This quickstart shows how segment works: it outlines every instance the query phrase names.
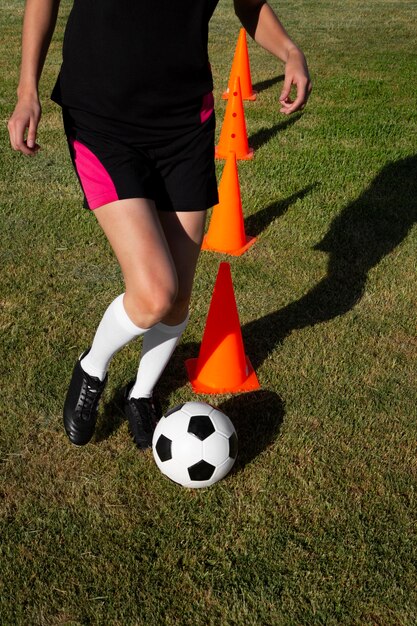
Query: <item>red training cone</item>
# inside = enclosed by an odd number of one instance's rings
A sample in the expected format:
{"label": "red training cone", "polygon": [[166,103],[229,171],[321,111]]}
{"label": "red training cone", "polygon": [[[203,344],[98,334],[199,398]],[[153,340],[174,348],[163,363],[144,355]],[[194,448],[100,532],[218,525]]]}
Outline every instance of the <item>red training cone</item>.
{"label": "red training cone", "polygon": [[229,263],[224,262],[220,265],[214,289],[198,358],[186,360],[187,372],[194,391],[207,394],[216,394],[255,390],[260,388],[257,377],[249,360],[245,355],[237,308],[234,293]]}

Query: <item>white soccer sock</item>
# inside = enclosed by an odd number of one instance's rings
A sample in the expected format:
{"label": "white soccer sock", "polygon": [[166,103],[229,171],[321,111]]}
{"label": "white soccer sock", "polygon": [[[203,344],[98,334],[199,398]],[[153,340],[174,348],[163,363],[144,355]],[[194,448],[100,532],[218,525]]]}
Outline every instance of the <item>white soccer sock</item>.
{"label": "white soccer sock", "polygon": [[111,303],[105,312],[98,327],[90,350],[86,356],[81,360],[81,366],[86,373],[99,379],[104,380],[108,367],[110,361],[114,354],[133,339],[147,332],[148,329],[144,329],[135,325],[129,317],[124,307],[123,300],[124,294],[121,294]]}
{"label": "white soccer sock", "polygon": [[155,385],[159,379],[178,343],[182,334],[186,327],[189,319],[187,314],[186,319],[180,324],[175,326],[171,326],[161,323],[156,324],[144,335],[142,352],[136,380],[130,392],[129,398],[136,398],[151,397]]}

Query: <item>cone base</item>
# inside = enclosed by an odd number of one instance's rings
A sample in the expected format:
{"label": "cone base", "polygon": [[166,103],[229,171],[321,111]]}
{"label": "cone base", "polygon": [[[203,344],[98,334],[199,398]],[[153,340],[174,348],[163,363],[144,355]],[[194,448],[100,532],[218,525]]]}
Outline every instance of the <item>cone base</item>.
{"label": "cone base", "polygon": [[200,382],[198,379],[197,374],[198,358],[188,359],[185,363],[189,379],[193,389],[196,393],[211,394],[235,393],[243,391],[253,391],[261,388],[255,372],[247,356],[245,356],[248,373],[246,380],[236,387],[213,387]]}
{"label": "cone base", "polygon": [[[244,155],[240,155],[239,153],[236,153],[236,160],[252,160],[254,156],[254,150],[253,148],[249,148],[249,152],[248,153]],[[215,151],[215,158],[218,159],[222,160],[226,160],[230,151],[230,150],[224,152],[216,146]]]}
{"label": "cone base", "polygon": [[241,247],[237,249],[231,250],[221,249],[211,245],[208,240],[208,236],[205,234],[201,248],[203,250],[207,250],[230,255],[235,256],[240,256],[250,248],[256,241],[257,237],[246,236],[246,243]]}
{"label": "cone base", "polygon": [[[242,94],[242,100],[245,101],[255,101],[257,98],[258,93],[257,92],[253,90],[251,95],[244,97]],[[224,100],[228,100],[229,96],[229,89],[227,89],[224,93],[223,91],[222,98]]]}

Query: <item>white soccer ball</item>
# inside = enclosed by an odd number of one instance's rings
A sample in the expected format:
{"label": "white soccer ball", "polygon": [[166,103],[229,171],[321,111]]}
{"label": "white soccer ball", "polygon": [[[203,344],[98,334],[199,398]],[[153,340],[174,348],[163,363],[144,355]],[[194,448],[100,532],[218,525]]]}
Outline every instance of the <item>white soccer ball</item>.
{"label": "white soccer ball", "polygon": [[155,461],[161,472],[173,481],[183,486],[194,488],[200,488],[209,486],[220,480],[231,470],[237,455],[237,437],[235,429],[230,419],[219,410],[205,403],[199,402],[188,402],[170,409],[159,421],[154,432],[152,445]]}

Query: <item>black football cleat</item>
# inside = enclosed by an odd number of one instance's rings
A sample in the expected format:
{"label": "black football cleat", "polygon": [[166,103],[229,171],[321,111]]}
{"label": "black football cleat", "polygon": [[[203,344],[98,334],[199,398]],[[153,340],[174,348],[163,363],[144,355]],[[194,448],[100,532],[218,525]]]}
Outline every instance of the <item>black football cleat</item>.
{"label": "black football cleat", "polygon": [[64,427],[69,439],[74,445],[81,446],[87,444],[91,439],[94,433],[99,401],[107,382],[107,374],[103,382],[97,377],[89,376],[81,367],[81,361],[89,351],[88,348],[79,358],[74,368],[71,380],[64,405]]}
{"label": "black football cleat", "polygon": [[139,449],[143,450],[152,446],[152,441],[153,433],[158,422],[162,416],[161,406],[157,398],[141,398],[137,399],[133,398],[129,399],[129,394],[134,382],[130,382],[124,390],[124,412],[129,424],[129,428],[133,439]]}

